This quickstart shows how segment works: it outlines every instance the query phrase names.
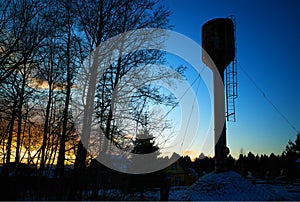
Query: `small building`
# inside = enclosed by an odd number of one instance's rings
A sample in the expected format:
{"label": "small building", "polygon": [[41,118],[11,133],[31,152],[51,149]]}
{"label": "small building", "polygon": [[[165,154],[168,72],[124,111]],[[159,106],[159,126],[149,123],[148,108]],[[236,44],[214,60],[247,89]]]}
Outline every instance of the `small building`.
{"label": "small building", "polygon": [[195,182],[198,177],[198,175],[194,169],[186,167],[179,160],[175,162],[168,167],[167,167],[165,172],[170,176],[171,184],[171,186],[189,186]]}

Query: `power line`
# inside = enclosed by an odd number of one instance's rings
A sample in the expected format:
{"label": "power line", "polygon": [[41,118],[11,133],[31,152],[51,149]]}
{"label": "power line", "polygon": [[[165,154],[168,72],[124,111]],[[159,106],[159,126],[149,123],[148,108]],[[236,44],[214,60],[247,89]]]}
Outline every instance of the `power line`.
{"label": "power line", "polygon": [[[189,86],[184,92],[179,99],[178,102],[175,103],[169,110],[160,120],[162,120],[166,117],[175,109],[186,94],[193,86],[199,78],[200,80],[197,87],[197,92],[195,93],[198,93],[198,89],[202,78],[201,75],[201,74],[204,70],[205,68],[203,67],[200,72],[200,74],[199,72],[197,76],[192,82],[190,86],[189,84]],[[183,141],[182,143],[183,143],[186,135],[187,127],[185,128],[185,132],[184,136]],[[191,118],[191,116],[192,112],[191,112],[189,117],[188,124],[188,126]],[[196,98],[194,98],[192,109],[194,108],[194,103]],[[180,151],[181,151],[183,145],[181,144]]]}
{"label": "power line", "polygon": [[185,91],[181,97],[179,98],[178,102],[175,103],[172,107],[165,115],[165,116],[162,117],[161,120],[168,116],[168,115],[171,111],[175,109],[175,107],[177,107],[180,102],[186,94],[192,87],[198,79],[201,79],[201,74],[204,70],[204,67],[203,67],[200,72],[200,74],[199,72],[196,78],[195,78],[191,84]]}
{"label": "power line", "polygon": [[240,69],[241,69],[246,76],[251,82],[255,87],[262,95],[264,98],[273,108],[287,123],[297,134],[300,132],[291,122],[279,109],[271,100],[265,93],[258,85],[251,76],[247,73],[245,69],[239,64]]}
{"label": "power line", "polygon": [[[180,151],[181,152],[186,136],[188,127],[189,127],[189,125],[192,115],[195,104],[198,94],[199,88],[201,82],[201,78],[198,82],[198,84],[196,90],[196,95],[194,97],[193,103],[192,105],[191,112],[188,119],[187,125],[185,129],[183,140],[181,144]],[[200,76],[199,74],[197,78],[200,78]]]}

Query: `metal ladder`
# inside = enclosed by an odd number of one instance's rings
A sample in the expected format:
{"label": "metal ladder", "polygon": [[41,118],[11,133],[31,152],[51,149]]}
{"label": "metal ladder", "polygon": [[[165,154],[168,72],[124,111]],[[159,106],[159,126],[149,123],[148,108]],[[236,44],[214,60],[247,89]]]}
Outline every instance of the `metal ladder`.
{"label": "metal ladder", "polygon": [[234,60],[226,69],[226,117],[227,121],[235,122],[236,121],[235,112],[235,100],[238,96],[237,89],[237,77],[236,60]]}
{"label": "metal ladder", "polygon": [[[234,60],[226,69],[226,113],[226,117],[227,121],[234,122],[236,121],[235,110],[235,100],[238,96],[237,85],[237,63],[236,56]],[[228,17],[231,19],[232,19],[234,26],[234,36],[236,36],[236,32],[235,34],[236,28],[236,19],[233,15]],[[235,54],[237,52],[235,48]],[[235,42],[235,46],[236,47],[236,40]]]}

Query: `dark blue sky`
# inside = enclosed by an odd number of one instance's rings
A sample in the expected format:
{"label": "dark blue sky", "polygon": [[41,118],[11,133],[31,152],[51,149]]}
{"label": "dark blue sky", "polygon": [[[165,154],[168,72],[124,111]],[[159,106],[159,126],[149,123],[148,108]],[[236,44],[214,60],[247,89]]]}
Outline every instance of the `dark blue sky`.
{"label": "dark blue sky", "polygon": [[[241,68],[245,70],[262,90],[271,101],[287,118],[299,131],[300,129],[300,61],[299,63],[300,55],[300,1],[257,0],[253,1],[237,1],[231,0],[223,1],[209,0],[205,1],[199,0],[166,0],[162,3],[172,11],[170,24],[174,25],[174,31],[181,33],[192,39],[201,45],[201,26],[208,20],[219,17],[226,17],[230,15],[236,15],[236,31],[238,70],[238,84],[239,96],[236,103],[237,123],[228,123],[228,144],[234,157],[239,154],[242,148],[245,154],[250,151],[256,154],[264,153],[269,154],[272,152],[279,154],[283,151],[289,139],[294,141],[297,133],[268,102],[251,82]],[[192,148],[198,155],[201,151],[197,151],[197,146]]]}

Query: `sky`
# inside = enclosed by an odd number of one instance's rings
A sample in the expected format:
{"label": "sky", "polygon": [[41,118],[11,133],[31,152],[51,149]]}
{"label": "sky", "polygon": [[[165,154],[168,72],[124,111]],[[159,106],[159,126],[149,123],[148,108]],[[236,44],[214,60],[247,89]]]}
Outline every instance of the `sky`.
{"label": "sky", "polygon": [[[284,150],[289,140],[295,141],[297,133],[283,117],[280,113],[299,131],[300,129],[300,64],[299,60],[300,52],[300,15],[299,11],[300,7],[300,1],[294,0],[290,1],[268,0],[241,1],[233,0],[220,1],[212,0],[207,1],[199,0],[166,0],[162,3],[171,11],[170,24],[174,26],[173,30],[182,34],[192,39],[201,46],[201,27],[205,22],[214,18],[225,17],[232,15],[236,16],[236,34],[238,73],[238,98],[236,101],[236,122],[231,122],[227,123],[227,142],[231,155],[237,158],[240,153],[246,154],[249,152],[256,154],[281,154]],[[203,139],[198,138],[190,148],[188,154],[193,157],[198,156],[203,150]],[[207,93],[203,93],[201,100],[209,100]],[[213,156],[213,151],[208,149],[203,153]],[[276,111],[272,105],[273,104],[280,112]],[[272,102],[270,103],[266,98],[266,97]]]}

